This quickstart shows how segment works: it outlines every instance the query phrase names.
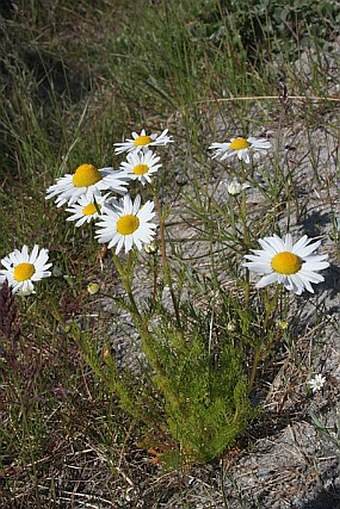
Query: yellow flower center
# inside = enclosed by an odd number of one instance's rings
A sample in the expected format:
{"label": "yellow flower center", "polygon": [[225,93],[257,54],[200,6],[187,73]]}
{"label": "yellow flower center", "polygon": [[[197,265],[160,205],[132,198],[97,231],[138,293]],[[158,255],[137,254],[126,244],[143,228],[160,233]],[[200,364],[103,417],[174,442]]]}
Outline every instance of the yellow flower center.
{"label": "yellow flower center", "polygon": [[25,281],[29,279],[33,276],[36,271],[34,265],[26,262],[25,262],[18,264],[14,269],[14,279],[19,282]]}
{"label": "yellow flower center", "polygon": [[74,186],[79,187],[88,187],[96,183],[101,180],[102,180],[102,176],[98,169],[93,166],[94,165],[88,164],[83,164],[77,168],[73,176],[73,182]]}
{"label": "yellow flower center", "polygon": [[123,216],[118,219],[116,227],[118,232],[122,235],[129,235],[133,233],[138,229],[140,222],[137,216],[129,214]]}
{"label": "yellow flower center", "polygon": [[149,136],[140,136],[134,140],[133,144],[136,146],[143,146],[148,144],[152,142],[152,138]]}
{"label": "yellow flower center", "polygon": [[143,175],[148,172],[149,168],[149,166],[145,164],[137,164],[133,169],[133,173],[136,175]]}
{"label": "yellow flower center", "polygon": [[89,204],[84,207],[83,207],[82,211],[83,215],[89,216],[94,214],[98,212],[98,208],[100,210],[102,205],[98,204],[97,203],[97,207],[94,203],[89,203]]}
{"label": "yellow flower center", "polygon": [[230,148],[233,150],[238,150],[245,149],[251,146],[251,143],[246,140],[245,138],[239,137],[235,139],[230,143]]}
{"label": "yellow flower center", "polygon": [[302,265],[301,259],[296,255],[290,252],[284,251],[274,256],[271,262],[271,265],[274,271],[280,274],[289,275],[297,273],[300,269]]}

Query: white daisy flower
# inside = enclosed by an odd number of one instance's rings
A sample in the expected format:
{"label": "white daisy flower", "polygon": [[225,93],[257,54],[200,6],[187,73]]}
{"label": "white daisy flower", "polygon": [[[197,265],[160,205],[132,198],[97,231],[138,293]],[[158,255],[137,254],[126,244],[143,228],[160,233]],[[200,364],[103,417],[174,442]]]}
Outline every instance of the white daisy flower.
{"label": "white daisy flower", "polygon": [[48,188],[46,199],[57,197],[56,202],[57,208],[65,204],[72,205],[82,196],[86,194],[92,194],[92,196],[101,196],[101,191],[109,189],[119,194],[125,194],[128,179],[126,175],[122,172],[117,171],[110,167],[98,169],[90,164],[83,164],[76,169],[74,174],[67,174],[58,179],[56,183]]}
{"label": "white daisy flower", "polygon": [[248,138],[239,137],[235,138],[231,138],[230,142],[226,143],[213,143],[208,149],[215,150],[215,154],[211,157],[216,158],[222,161],[223,160],[235,156],[237,156],[239,160],[243,160],[246,164],[250,163],[250,154],[255,153],[256,155],[261,154],[266,154],[271,147],[271,143],[264,138],[258,138],[250,137]]}
{"label": "white daisy flower", "polygon": [[134,180],[138,179],[143,185],[147,182],[149,183],[151,182],[150,175],[156,172],[163,164],[158,164],[160,160],[160,157],[155,155],[150,149],[146,152],[132,152],[127,155],[127,161],[122,162],[120,168],[125,172],[128,177]]}
{"label": "white daisy flower", "polygon": [[245,183],[241,184],[235,177],[233,180],[229,181],[225,181],[227,193],[232,196],[236,196],[240,194],[243,190],[250,188],[250,185]]}
{"label": "white daisy flower", "polygon": [[126,252],[130,251],[135,244],[139,251],[145,243],[149,244],[155,234],[156,225],[150,222],[155,215],[154,208],[154,203],[148,200],[141,208],[141,199],[138,195],[133,203],[129,195],[125,195],[123,199],[118,202],[115,209],[105,209],[98,222],[97,225],[101,230],[96,231],[96,237],[100,243],[108,243],[108,248],[116,247],[115,253],[118,254],[124,245]]}
{"label": "white daisy flower", "polygon": [[96,220],[100,215],[103,211],[104,204],[108,203],[108,199],[109,193],[102,196],[95,196],[88,194],[81,196],[78,201],[69,208],[65,210],[73,214],[66,219],[68,221],[77,221],[74,226],[79,227],[86,223],[90,223],[92,220]]}
{"label": "white daisy flower", "polygon": [[118,148],[115,148],[115,153],[118,154],[125,152],[136,152],[143,151],[147,148],[151,146],[158,146],[165,145],[174,141],[170,138],[172,137],[167,135],[169,129],[165,129],[160,135],[153,133],[149,135],[146,135],[146,131],[143,129],[140,134],[133,132],[132,135],[132,139],[128,139],[123,142],[113,144]]}
{"label": "white daisy flower", "polygon": [[314,393],[322,389],[327,379],[320,374],[316,374],[314,378],[307,382],[310,387]]}
{"label": "white daisy flower", "polygon": [[0,261],[5,268],[0,270],[0,283],[4,282],[7,278],[8,283],[12,288],[13,293],[17,292],[22,295],[28,295],[34,293],[34,283],[44,278],[49,277],[52,273],[48,270],[52,265],[52,263],[48,263],[48,249],[42,249],[39,251],[39,246],[35,245],[31,253],[28,252],[28,248],[25,244],[20,251],[16,249]]}
{"label": "white daisy flower", "polygon": [[324,281],[324,277],[317,272],[328,267],[329,263],[325,261],[329,255],[315,255],[311,254],[320,246],[321,241],[314,242],[305,235],[300,240],[293,244],[292,236],[287,233],[283,239],[276,235],[258,240],[263,250],[252,250],[254,254],[244,256],[249,261],[243,265],[250,270],[260,274],[264,275],[256,285],[257,288],[262,288],[270,284],[275,283],[283,284],[287,290],[292,291],[300,296],[304,290],[314,293],[311,283],[319,283]]}

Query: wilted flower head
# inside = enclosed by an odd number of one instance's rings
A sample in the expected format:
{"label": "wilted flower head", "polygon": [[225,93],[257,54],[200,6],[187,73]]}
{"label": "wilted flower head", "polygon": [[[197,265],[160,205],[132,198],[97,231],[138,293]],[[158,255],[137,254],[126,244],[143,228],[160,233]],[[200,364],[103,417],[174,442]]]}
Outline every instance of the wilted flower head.
{"label": "wilted flower head", "polygon": [[289,323],[285,320],[281,320],[278,322],[278,326],[283,330],[287,330],[289,326]]}
{"label": "wilted flower head", "polygon": [[97,283],[89,283],[87,287],[87,290],[90,295],[94,295],[98,293],[100,289],[100,285]]}
{"label": "wilted flower head", "polygon": [[144,251],[148,254],[156,254],[158,250],[158,246],[156,241],[153,241],[149,243],[144,245]]}
{"label": "wilted flower head", "polygon": [[226,187],[228,194],[232,196],[236,196],[240,194],[243,190],[247,189],[251,186],[250,185],[245,183],[240,183],[236,178],[234,179],[226,182]]}

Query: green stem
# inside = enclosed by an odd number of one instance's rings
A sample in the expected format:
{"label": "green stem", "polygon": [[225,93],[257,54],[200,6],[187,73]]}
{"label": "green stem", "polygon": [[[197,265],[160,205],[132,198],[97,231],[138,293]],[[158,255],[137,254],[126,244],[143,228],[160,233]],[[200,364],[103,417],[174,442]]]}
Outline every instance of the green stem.
{"label": "green stem", "polygon": [[[267,334],[268,325],[271,318],[273,318],[272,313],[274,310],[274,314],[276,313],[278,301],[278,297],[280,292],[280,285],[277,285],[274,295],[272,299],[270,299],[269,291],[266,287],[264,291],[265,309],[265,316],[263,324],[264,338]],[[251,373],[249,379],[248,388],[250,393],[253,386],[255,379],[258,365],[263,346],[263,342],[264,341],[260,340],[255,350],[254,356]]]}
{"label": "green stem", "polygon": [[141,324],[143,322],[143,318],[139,311],[132,291],[131,280],[131,268],[132,262],[131,260],[132,252],[130,251],[126,268],[123,265],[116,254],[113,254],[114,263],[117,269],[124,287],[126,291],[132,308],[132,312],[136,317]]}
{"label": "green stem", "polygon": [[159,199],[158,194],[155,190],[155,199],[156,209],[159,221],[159,226],[161,246],[161,252],[163,271],[164,279],[165,283],[169,288],[171,297],[173,304],[176,319],[177,323],[179,329],[182,330],[179,308],[178,304],[173,287],[171,271],[167,256],[166,250],[165,229],[165,225],[162,213],[162,209],[160,200]]}
{"label": "green stem", "polygon": [[272,299],[270,297],[269,290],[265,288],[265,307],[266,311],[265,318],[263,325],[264,332],[266,333],[267,331],[268,324],[272,314],[272,313],[274,309],[274,315],[277,309],[278,299],[280,293],[281,285],[278,284],[275,291],[274,295]]}
{"label": "green stem", "polygon": [[246,192],[244,189],[242,192],[241,199],[239,202],[236,198],[237,204],[238,202],[240,216],[243,226],[244,245],[247,247],[251,246],[250,245],[250,238],[248,226],[247,222],[247,218],[246,197]]}
{"label": "green stem", "polygon": [[250,280],[249,271],[246,267],[246,276],[245,295],[245,309],[247,310],[249,309],[250,291]]}
{"label": "green stem", "polygon": [[133,294],[131,282],[132,276],[131,272],[132,268],[132,254],[130,252],[126,267],[122,264],[117,255],[113,254],[113,260],[116,267],[121,278],[122,283],[127,294],[130,304],[130,310],[135,327],[142,341],[143,349],[144,352],[149,361],[154,365],[161,377],[162,376],[166,376],[164,370],[155,352],[153,345],[153,337],[149,330],[147,322],[139,310]]}
{"label": "green stem", "polygon": [[253,385],[256,375],[257,368],[260,356],[261,348],[262,347],[260,347],[255,350],[251,373],[249,380],[248,386],[249,392],[252,390]]}

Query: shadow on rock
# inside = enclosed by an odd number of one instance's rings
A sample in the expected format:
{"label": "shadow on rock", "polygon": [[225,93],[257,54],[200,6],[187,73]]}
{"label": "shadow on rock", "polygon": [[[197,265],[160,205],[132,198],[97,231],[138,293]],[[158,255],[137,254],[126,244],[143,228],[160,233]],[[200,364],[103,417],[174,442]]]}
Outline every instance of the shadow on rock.
{"label": "shadow on rock", "polygon": [[331,223],[331,216],[327,213],[321,212],[317,210],[313,210],[306,218],[298,222],[304,226],[305,233],[310,237],[314,237],[319,236],[322,231],[324,231],[325,226]]}
{"label": "shadow on rock", "polygon": [[323,490],[319,493],[315,499],[304,504],[300,509],[340,509],[340,486],[333,489],[327,490]]}

